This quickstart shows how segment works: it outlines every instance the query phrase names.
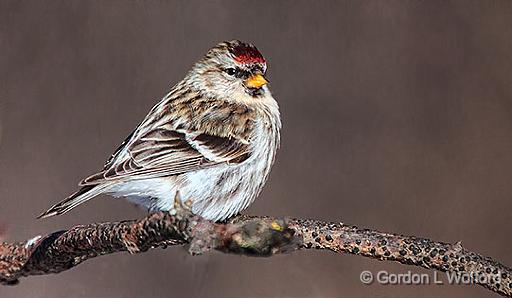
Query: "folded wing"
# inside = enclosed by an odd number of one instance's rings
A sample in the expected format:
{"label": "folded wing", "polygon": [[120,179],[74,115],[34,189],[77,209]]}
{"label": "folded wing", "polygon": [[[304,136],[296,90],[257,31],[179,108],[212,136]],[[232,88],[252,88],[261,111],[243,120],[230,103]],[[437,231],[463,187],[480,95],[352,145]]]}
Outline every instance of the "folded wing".
{"label": "folded wing", "polygon": [[250,147],[247,141],[234,138],[217,136],[185,130],[177,130],[161,126],[141,135],[125,144],[128,154],[118,155],[122,158],[115,158],[107,164],[104,170],[83,180],[79,185],[95,185],[114,180],[135,179],[141,179],[170,176],[206,168],[223,163],[241,163],[250,157]]}

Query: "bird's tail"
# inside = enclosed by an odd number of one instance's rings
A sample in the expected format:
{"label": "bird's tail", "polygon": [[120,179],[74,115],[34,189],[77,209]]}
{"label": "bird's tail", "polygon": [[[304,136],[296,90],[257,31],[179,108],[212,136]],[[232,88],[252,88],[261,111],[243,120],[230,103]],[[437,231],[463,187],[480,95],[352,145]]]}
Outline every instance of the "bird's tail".
{"label": "bird's tail", "polygon": [[102,193],[107,186],[108,185],[103,184],[98,185],[88,185],[84,186],[76,192],[71,195],[65,199],[56,204],[43,213],[37,217],[38,219],[52,217],[52,216],[64,214],[72,209]]}

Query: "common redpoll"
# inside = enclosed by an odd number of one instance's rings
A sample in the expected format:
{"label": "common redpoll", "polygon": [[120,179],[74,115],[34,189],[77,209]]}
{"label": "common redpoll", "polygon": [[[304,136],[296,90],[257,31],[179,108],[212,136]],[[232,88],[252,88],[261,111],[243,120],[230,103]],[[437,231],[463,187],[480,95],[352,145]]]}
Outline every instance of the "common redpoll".
{"label": "common redpoll", "polygon": [[183,201],[191,200],[192,212],[210,220],[223,220],[237,214],[249,206],[261,191],[268,177],[280,140],[280,116],[278,106],[269,90],[264,76],[267,68],[265,60],[255,46],[236,40],[221,43],[211,49],[189,72],[150,112],[107,161],[103,170],[82,180],[78,191],[39,216],[44,218],[65,213],[77,206],[101,194],[123,197],[152,211],[168,211],[173,209],[175,197],[178,191]]}

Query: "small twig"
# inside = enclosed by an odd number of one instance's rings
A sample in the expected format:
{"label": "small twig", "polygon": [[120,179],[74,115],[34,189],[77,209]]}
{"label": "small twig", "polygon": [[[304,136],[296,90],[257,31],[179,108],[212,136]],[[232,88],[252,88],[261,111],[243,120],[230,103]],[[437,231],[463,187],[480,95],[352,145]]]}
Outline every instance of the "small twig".
{"label": "small twig", "polygon": [[210,222],[192,214],[184,208],[178,208],[175,215],[164,212],[152,214],[142,220],[95,224],[76,227],[24,242],[0,244],[0,282],[7,284],[17,284],[19,277],[60,272],[75,266],[92,257],[122,251],[133,253],[143,252],[151,248],[188,244],[190,254],[201,254],[213,249],[228,253],[233,253],[254,256],[266,256],[301,249],[324,249],[336,252],[342,252],[374,258],[380,260],[388,260],[443,271],[478,275],[488,277],[474,281],[490,290],[505,296],[512,297],[512,270],[494,260],[466,250],[460,243],[453,244],[443,243],[415,237],[408,237],[349,226],[339,223],[331,223],[313,220],[292,219],[284,220],[267,217],[257,217],[243,216],[237,217],[224,224]]}

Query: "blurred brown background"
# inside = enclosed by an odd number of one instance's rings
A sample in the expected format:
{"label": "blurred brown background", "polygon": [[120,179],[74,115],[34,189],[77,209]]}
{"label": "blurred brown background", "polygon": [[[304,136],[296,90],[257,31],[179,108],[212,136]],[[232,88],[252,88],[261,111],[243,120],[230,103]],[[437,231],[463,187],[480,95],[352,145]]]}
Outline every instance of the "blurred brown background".
{"label": "blurred brown background", "polygon": [[[174,84],[207,49],[220,41],[237,38],[255,43],[268,59],[272,91],[280,103],[284,125],[282,143],[271,178],[260,198],[248,209],[248,213],[325,219],[450,242],[461,241],[466,247],[512,265],[510,230],[512,199],[512,1],[207,1],[0,1],[0,222],[8,227],[7,241],[19,240],[78,224],[143,217],[146,213],[124,201],[105,198],[97,199],[61,217],[37,221],[35,216],[70,193],[81,178],[99,169],[106,159],[160,97]],[[132,256],[124,253],[97,258],[63,274],[23,279],[18,287],[0,287],[0,297],[340,297],[484,297],[493,295],[478,286],[363,286],[359,280],[360,271],[429,272],[422,269],[353,256],[310,251],[264,259],[230,256],[217,253],[196,257],[189,256],[183,248],[176,247]]]}

